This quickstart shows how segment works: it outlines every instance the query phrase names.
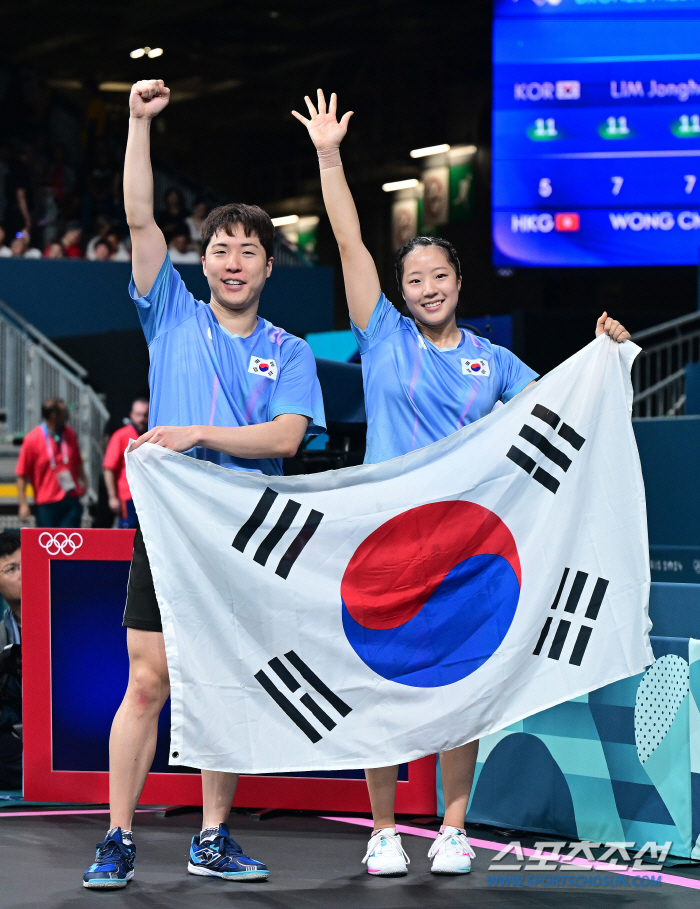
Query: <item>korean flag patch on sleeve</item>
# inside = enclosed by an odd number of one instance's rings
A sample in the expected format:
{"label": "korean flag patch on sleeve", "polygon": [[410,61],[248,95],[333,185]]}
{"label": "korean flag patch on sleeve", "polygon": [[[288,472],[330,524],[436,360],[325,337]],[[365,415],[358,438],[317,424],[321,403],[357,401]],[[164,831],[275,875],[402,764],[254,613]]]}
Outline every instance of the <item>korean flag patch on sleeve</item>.
{"label": "korean flag patch on sleeve", "polygon": [[248,372],[265,377],[272,380],[277,379],[278,368],[275,360],[270,358],[267,359],[251,356]]}
{"label": "korean flag patch on sleeve", "polygon": [[483,376],[487,377],[490,375],[489,362],[483,359],[471,359],[461,358],[462,368],[462,374],[467,375]]}

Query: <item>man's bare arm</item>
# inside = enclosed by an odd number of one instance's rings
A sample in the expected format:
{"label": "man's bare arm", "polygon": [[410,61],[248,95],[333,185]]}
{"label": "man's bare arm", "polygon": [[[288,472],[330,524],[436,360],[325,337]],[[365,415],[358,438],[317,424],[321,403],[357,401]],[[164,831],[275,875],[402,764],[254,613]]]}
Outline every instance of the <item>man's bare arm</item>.
{"label": "man's bare arm", "polygon": [[167,106],[170,92],[161,80],[144,80],[133,84],[129,101],[130,111],[129,129],[124,168],[124,199],[127,219],[132,241],[132,269],[137,290],[141,296],[147,294],[153,285],[166,255],[165,237],[155,221],[152,167],[150,157],[150,127],[152,118]]}
{"label": "man's bare arm", "polygon": [[116,480],[114,471],[104,467],[103,472],[106,490],[108,494],[109,506],[113,512],[118,513],[121,511],[121,507],[117,492]]}
{"label": "man's bare arm", "polygon": [[18,513],[20,518],[24,520],[28,519],[31,515],[31,511],[27,499],[26,491],[27,483],[26,478],[18,475],[16,478],[16,482],[18,498]]}
{"label": "man's bare arm", "polygon": [[223,427],[198,425],[183,427],[156,427],[143,435],[131,446],[130,452],[147,441],[175,451],[187,451],[197,445],[237,457],[252,459],[265,458],[294,457],[308,428],[309,418],[298,414],[281,414],[269,422],[237,427]]}

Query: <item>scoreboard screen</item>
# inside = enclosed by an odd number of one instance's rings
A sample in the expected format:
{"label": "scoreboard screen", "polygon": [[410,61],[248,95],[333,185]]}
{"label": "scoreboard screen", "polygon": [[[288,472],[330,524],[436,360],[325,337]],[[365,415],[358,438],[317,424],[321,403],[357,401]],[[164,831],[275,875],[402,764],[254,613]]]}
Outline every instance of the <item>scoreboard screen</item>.
{"label": "scoreboard screen", "polygon": [[700,260],[700,0],[496,0],[494,27],[493,172],[493,262],[500,265],[561,266],[697,265]]}

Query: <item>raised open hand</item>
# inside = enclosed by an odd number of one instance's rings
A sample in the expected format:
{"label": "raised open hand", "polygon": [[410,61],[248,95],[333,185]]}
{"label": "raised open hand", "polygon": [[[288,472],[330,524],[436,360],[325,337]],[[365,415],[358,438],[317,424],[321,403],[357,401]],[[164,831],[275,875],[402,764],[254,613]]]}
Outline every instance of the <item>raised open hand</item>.
{"label": "raised open hand", "polygon": [[304,97],[311,119],[307,119],[296,111],[292,111],[293,116],[305,125],[317,150],[325,150],[338,148],[346,134],[349,120],[353,113],[349,111],[344,114],[339,122],[336,117],[337,103],[336,93],[332,93],[327,109],[324,95],[322,90],[318,88],[317,97],[318,112],[308,96]]}
{"label": "raised open hand", "polygon": [[150,119],[162,111],[169,104],[170,89],[165,86],[163,80],[141,80],[132,86],[129,103],[131,117],[139,119],[143,118]]}

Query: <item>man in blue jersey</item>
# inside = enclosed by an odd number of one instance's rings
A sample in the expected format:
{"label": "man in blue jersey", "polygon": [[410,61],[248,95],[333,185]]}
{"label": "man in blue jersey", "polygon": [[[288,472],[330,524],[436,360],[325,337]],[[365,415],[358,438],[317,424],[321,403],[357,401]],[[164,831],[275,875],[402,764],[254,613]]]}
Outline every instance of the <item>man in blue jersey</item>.
{"label": "man in blue jersey", "polygon": [[[130,288],[149,347],[151,396],[148,432],[135,443],[149,442],[230,468],[274,475],[282,474],[281,458],[294,455],[305,434],[324,431],[324,413],[314,358],[307,344],[257,316],[260,294],[271,272],[274,229],[268,215],[256,206],[236,204],[215,209],[202,227],[202,263],[212,293],[208,304],[195,300],[170,262],[163,234],[154,219],[149,137],[151,119],[167,105],[170,92],[159,79],[135,83],[130,96],[130,121],[124,171],[124,196],[133,249],[133,277]],[[130,824],[155,753],[158,716],[169,694],[169,679],[160,616],[143,537],[136,531],[124,619],[130,663],[128,688],[113,724],[110,740],[110,830],[97,849],[96,860],[82,877],[85,888],[121,889],[134,875],[135,852]],[[234,880],[265,880],[270,873],[263,863],[248,857],[230,836],[226,825],[239,775],[202,770],[203,830],[191,842],[188,872]]]}

